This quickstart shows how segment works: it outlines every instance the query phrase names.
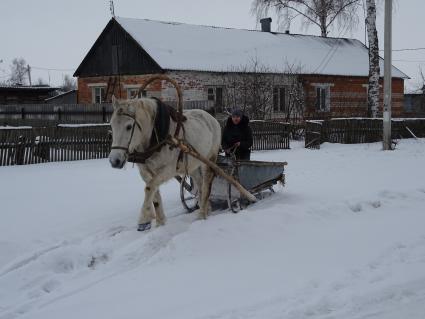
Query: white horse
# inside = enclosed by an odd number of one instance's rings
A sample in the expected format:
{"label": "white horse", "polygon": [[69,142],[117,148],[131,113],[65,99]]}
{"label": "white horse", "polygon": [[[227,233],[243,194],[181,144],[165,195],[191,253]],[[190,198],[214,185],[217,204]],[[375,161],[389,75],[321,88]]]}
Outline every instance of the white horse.
{"label": "white horse", "polygon": [[[186,173],[192,177],[199,192],[200,203],[199,216],[204,219],[208,216],[210,190],[214,174],[209,167],[191,156],[180,154],[179,148],[172,148],[168,145],[160,145],[166,136],[175,134],[177,124],[174,120],[170,120],[169,108],[157,99],[144,98],[127,100],[120,100],[112,98],[114,111],[110,122],[112,130],[112,149],[109,156],[110,165],[115,168],[123,168],[128,159],[129,153],[138,152],[146,155],[146,151],[152,150],[152,144],[157,145],[157,150],[150,153],[144,163],[137,163],[140,174],[146,184],[144,201],[138,222],[140,232],[151,228],[151,222],[155,217],[157,226],[165,224],[165,217],[159,187],[163,183],[177,176],[184,176]],[[179,130],[178,137],[185,140],[197,150],[204,157],[215,163],[217,158],[221,142],[221,129],[219,123],[213,116],[202,110],[188,110],[183,112],[186,119],[183,123],[183,127]]]}

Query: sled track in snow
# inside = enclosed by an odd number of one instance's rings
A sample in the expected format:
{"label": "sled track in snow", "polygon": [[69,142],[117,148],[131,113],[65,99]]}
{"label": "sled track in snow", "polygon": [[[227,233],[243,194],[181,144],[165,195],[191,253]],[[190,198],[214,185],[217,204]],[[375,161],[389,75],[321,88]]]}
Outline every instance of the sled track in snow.
{"label": "sled track in snow", "polygon": [[[136,227],[124,226],[114,226],[105,231],[98,232],[79,240],[67,241],[35,252],[3,267],[0,273],[0,286],[9,288],[8,299],[0,301],[0,319],[10,319],[18,317],[37,307],[41,308],[62,299],[87,289],[107,279],[129,271],[147,262],[164,248],[177,236],[187,231],[197,218],[195,214],[188,214],[182,213],[168,219],[166,225],[151,230],[145,233],[137,232]],[[43,273],[35,279],[25,274],[37,273]],[[65,288],[71,283],[72,288]]]}

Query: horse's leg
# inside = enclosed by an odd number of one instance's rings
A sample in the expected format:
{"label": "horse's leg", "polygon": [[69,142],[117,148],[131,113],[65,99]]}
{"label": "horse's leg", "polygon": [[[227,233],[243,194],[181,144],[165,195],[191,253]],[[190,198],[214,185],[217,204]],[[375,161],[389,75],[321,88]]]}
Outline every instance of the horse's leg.
{"label": "horse's leg", "polygon": [[197,190],[198,204],[199,205],[201,199],[202,189],[202,181],[203,183],[202,176],[201,167],[199,167],[189,175],[193,178],[193,180],[195,189],[195,193]]}
{"label": "horse's leg", "polygon": [[154,196],[153,203],[155,210],[156,218],[156,222],[157,226],[166,224],[165,223],[165,219],[166,220],[163,209],[163,205],[161,195],[159,189],[155,192]]}
{"label": "horse's leg", "polygon": [[[174,176],[173,174],[169,175],[166,171],[164,174],[151,176],[153,177],[146,181],[145,196],[141,212],[139,219],[139,225],[138,230],[141,231],[147,230],[151,228],[151,222],[155,215],[155,209],[154,204],[156,193],[160,194],[159,193],[159,186],[169,179],[168,176]],[[160,219],[160,224],[165,222],[165,218],[163,212]],[[158,204],[162,205],[162,201],[158,201]]]}
{"label": "horse's leg", "polygon": [[138,222],[139,226],[138,225],[138,230],[141,231],[147,230],[151,228],[151,222],[153,218],[154,220],[154,209],[153,202],[154,196],[158,189],[158,187],[156,184],[152,183],[152,179],[151,181],[147,182],[145,188],[145,195],[143,204],[139,218]]}
{"label": "horse's leg", "polygon": [[206,219],[208,215],[209,205],[209,198],[211,190],[211,187],[214,176],[214,174],[211,168],[203,164],[202,169],[202,191],[200,195],[200,218]]}

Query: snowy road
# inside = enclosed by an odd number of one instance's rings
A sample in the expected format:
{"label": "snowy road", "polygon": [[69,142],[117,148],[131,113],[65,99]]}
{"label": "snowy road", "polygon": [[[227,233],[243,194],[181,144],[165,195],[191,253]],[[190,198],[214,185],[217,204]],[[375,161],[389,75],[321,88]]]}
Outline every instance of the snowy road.
{"label": "snowy road", "polygon": [[112,170],[106,160],[43,164],[18,167],[0,167],[0,318],[63,318],[121,318],[225,319],[236,318],[338,318],[423,319],[425,313],[425,140],[403,140],[395,152],[381,152],[381,144],[349,145],[324,144],[319,151],[302,149],[301,144],[293,143],[293,150],[256,152],[253,157],[259,160],[288,161],[286,188],[276,188],[277,193],[239,213],[217,212],[206,221],[198,221],[194,215],[184,214],[179,200],[177,183],[171,182],[161,187],[168,219],[166,226],[143,233],[135,232],[137,217],[143,197],[143,185],[135,168],[130,165],[124,170]]}

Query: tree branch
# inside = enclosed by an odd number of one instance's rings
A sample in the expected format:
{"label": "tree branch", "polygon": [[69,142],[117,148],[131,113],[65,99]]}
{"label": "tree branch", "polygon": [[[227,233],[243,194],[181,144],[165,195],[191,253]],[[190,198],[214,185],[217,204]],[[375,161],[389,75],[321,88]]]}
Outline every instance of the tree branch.
{"label": "tree branch", "polygon": [[[279,0],[277,1],[279,2],[274,5],[275,7],[282,6],[282,8],[288,8],[296,12],[320,27],[320,23],[317,22],[307,15],[303,13],[303,12],[292,6],[287,3],[285,3],[281,0]],[[301,2],[296,2],[305,6],[310,10],[312,10],[317,16],[317,12],[308,6],[304,1],[299,1]]]}
{"label": "tree branch", "polygon": [[333,23],[333,22],[342,11],[343,11],[349,6],[359,1],[360,0],[353,0],[349,2],[342,6],[334,15],[330,20],[328,24],[325,26],[327,27]]}

